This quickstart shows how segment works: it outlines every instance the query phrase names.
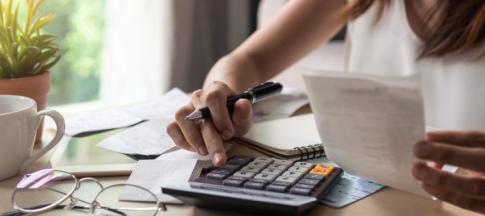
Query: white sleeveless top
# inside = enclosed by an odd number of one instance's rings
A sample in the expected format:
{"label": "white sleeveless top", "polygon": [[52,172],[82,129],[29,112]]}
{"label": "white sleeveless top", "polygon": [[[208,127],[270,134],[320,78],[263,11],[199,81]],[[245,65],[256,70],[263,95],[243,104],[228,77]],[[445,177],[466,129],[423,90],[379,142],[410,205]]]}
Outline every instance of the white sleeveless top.
{"label": "white sleeveless top", "polygon": [[[416,61],[422,41],[415,34],[408,22],[404,1],[400,0],[394,0],[379,21],[375,24],[375,17],[377,13],[376,4],[360,17],[351,23],[349,23],[348,34],[349,49],[347,55],[347,70],[351,72],[361,72],[389,76],[401,76],[420,75],[422,83],[422,90],[425,101],[426,120],[427,126],[435,128],[455,130],[472,129],[485,130],[485,58],[478,58],[476,54],[471,52],[465,55],[441,58],[426,58]],[[484,50],[485,46],[481,46],[477,50]]]}

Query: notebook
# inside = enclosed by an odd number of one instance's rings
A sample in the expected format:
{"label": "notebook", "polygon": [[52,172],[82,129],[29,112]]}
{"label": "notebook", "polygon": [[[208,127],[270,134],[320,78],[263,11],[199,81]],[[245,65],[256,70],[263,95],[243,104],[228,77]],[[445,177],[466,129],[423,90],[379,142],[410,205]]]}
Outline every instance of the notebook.
{"label": "notebook", "polygon": [[254,124],[250,131],[244,136],[236,140],[253,148],[269,155],[291,159],[299,159],[304,160],[324,156],[324,149],[317,130],[313,114],[305,114],[287,118],[267,121]]}

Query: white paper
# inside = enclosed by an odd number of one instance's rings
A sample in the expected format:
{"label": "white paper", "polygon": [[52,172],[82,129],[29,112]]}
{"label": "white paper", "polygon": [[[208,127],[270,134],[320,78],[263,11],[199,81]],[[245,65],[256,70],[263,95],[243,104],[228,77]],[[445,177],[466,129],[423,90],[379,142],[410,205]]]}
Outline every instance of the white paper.
{"label": "white paper", "polygon": [[177,110],[184,105],[189,102],[190,98],[186,93],[177,88],[175,88],[170,91],[156,99],[148,103],[125,108],[123,110],[127,113],[145,120],[149,120],[163,118],[168,118],[173,119]]}
{"label": "white paper", "polygon": [[166,132],[166,127],[172,121],[169,119],[158,119],[145,122],[116,134],[109,137],[100,142],[97,146],[103,148],[113,151],[126,154],[155,155],[162,154],[175,147],[175,145],[172,140]]}
{"label": "white paper", "polygon": [[197,154],[197,153],[189,151],[183,149],[180,149],[164,154],[161,155],[157,158],[154,160],[174,160],[187,159],[206,160],[211,160],[211,156],[209,155],[204,156],[200,155]]}
{"label": "white paper", "polygon": [[253,121],[258,122],[271,120],[289,117],[299,109],[304,106],[308,104],[309,101],[307,97],[304,92],[295,88],[285,87],[280,95],[273,96],[266,99],[262,101],[258,102],[253,105]]}
{"label": "white paper", "polygon": [[420,187],[419,183],[410,175],[414,159],[411,147],[417,142],[425,138],[423,102],[419,87],[419,81],[413,78],[389,78],[359,75],[344,73],[326,73],[320,72],[320,76],[314,73],[305,75],[305,82],[311,102],[312,109],[316,117],[317,127],[324,144],[326,153],[330,159],[350,173],[370,179],[383,184],[421,195],[425,194]]}
{"label": "white paper", "polygon": [[121,128],[136,124],[143,120],[135,116],[130,115],[125,112],[121,111],[117,109],[108,109],[106,110],[100,110],[91,112],[87,112],[74,116],[65,118],[66,126],[65,130],[65,134],[73,136],[74,135],[78,135],[84,133],[91,132],[104,131],[102,130]]}
{"label": "white paper", "polygon": [[140,122],[144,120],[152,120],[162,118],[173,118],[178,109],[190,100],[190,97],[180,89],[174,88],[158,98],[148,103],[126,107],[112,108],[104,110],[98,110],[81,113],[74,116],[68,116],[65,118],[66,124],[65,134],[73,136],[79,134],[126,127]]}
{"label": "white paper", "polygon": [[[212,159],[212,155],[205,155],[207,156],[198,155],[197,153],[185,150],[186,149],[177,149],[179,150],[172,151],[168,153],[160,155],[156,160],[169,160],[188,159],[206,160],[210,160]],[[223,144],[226,152],[228,152],[231,148],[233,143],[227,142]]]}
{"label": "white paper", "polygon": [[[181,204],[181,201],[169,195],[162,194],[161,189],[162,186],[178,184],[181,185],[188,186],[188,181],[197,161],[194,159],[181,159],[177,160],[145,160],[139,161],[126,183],[137,185],[148,189],[155,194],[156,194],[160,202],[168,203]],[[147,197],[145,193],[140,194],[129,188],[125,188],[120,194],[119,200],[124,201],[154,201]]]}

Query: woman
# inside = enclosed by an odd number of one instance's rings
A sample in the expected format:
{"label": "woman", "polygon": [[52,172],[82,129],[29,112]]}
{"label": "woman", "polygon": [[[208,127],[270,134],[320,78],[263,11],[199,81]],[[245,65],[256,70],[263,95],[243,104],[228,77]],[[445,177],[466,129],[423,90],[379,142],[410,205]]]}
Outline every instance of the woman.
{"label": "woman", "polygon": [[[357,0],[294,0],[289,2],[277,18],[270,24],[254,34],[235,50],[218,61],[210,71],[202,89],[193,93],[191,102],[177,112],[176,121],[168,126],[167,131],[179,147],[204,155],[211,154],[215,165],[223,164],[226,158],[222,142],[234,136],[241,136],[249,130],[251,119],[251,104],[245,100],[238,101],[231,116],[224,105],[227,97],[271,78],[316,48],[325,43],[348,22],[348,34],[347,71],[360,72],[390,76],[421,75],[426,108],[426,119],[428,126],[449,130],[429,133],[427,139],[414,145],[416,158],[435,162],[436,166],[432,167],[424,163],[416,163],[411,173],[421,182],[424,189],[437,198],[474,211],[485,213],[485,161],[485,77],[485,0]],[[195,109],[207,105],[213,114],[212,121],[190,122],[183,118]],[[467,176],[446,173],[438,169],[441,164],[451,164],[471,170]]]}

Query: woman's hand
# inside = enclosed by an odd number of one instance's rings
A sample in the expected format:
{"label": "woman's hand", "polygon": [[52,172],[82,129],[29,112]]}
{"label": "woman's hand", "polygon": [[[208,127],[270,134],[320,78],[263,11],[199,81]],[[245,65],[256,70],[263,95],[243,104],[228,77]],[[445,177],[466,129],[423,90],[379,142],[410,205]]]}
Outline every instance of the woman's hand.
{"label": "woman's hand", "polygon": [[[248,100],[242,99],[236,102],[232,116],[229,112],[226,106],[226,98],[235,94],[226,84],[218,81],[214,81],[206,85],[205,89],[193,92],[191,100],[189,103],[178,110],[175,117],[176,121],[171,123],[167,128],[167,132],[171,137],[177,146],[187,150],[196,152],[201,155],[205,155],[209,154],[213,157],[213,165],[220,166],[226,161],[226,155],[222,141],[230,139],[234,136],[239,136],[245,134],[249,129],[251,124],[252,112],[251,104]],[[211,113],[212,119],[206,120],[191,121],[185,120],[186,116],[195,110],[207,106]]]}
{"label": "woman's hand", "polygon": [[[412,172],[416,179],[421,180],[423,189],[432,195],[439,199],[476,212],[485,213],[485,133],[476,131],[457,132],[453,131],[444,131],[440,132],[429,132],[427,141],[417,143],[414,148],[414,153],[417,158],[427,161],[431,161],[437,164],[435,167],[430,167],[424,162],[419,162],[414,165]],[[467,170],[466,174],[458,174],[441,171],[439,168],[442,164],[447,164],[454,165]]]}

